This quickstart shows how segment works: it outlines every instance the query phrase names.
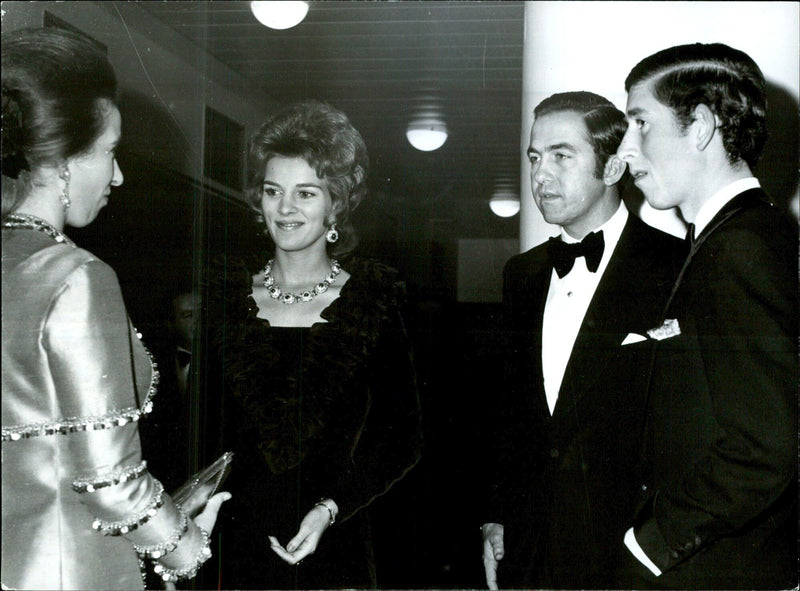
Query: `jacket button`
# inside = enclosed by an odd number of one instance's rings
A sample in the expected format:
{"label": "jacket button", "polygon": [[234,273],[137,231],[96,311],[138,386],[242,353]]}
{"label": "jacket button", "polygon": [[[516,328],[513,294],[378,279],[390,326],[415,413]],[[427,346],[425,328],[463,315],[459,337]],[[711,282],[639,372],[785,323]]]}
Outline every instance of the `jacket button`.
{"label": "jacket button", "polygon": [[641,488],[643,491],[647,491],[648,487],[646,484],[643,484],[641,487]]}
{"label": "jacket button", "polygon": [[550,456],[553,458],[557,458],[559,456],[559,452],[558,449],[554,448],[552,448],[550,452]]}

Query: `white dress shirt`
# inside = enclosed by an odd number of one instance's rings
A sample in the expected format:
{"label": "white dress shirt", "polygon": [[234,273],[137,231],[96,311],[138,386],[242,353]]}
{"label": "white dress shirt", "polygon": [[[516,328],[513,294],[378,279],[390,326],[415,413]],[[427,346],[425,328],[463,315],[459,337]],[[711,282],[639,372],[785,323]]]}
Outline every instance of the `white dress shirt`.
{"label": "white dress shirt", "polygon": [[726,204],[739,194],[747,190],[760,187],[760,183],[756,177],[748,177],[736,181],[727,185],[715,193],[699,210],[694,221],[695,229],[695,237],[699,236],[702,231],[721,210]]}
{"label": "white dress shirt", "polygon": [[[604,239],[604,252],[597,270],[594,274],[587,269],[585,257],[577,258],[572,269],[561,279],[553,269],[543,316],[542,345],[542,364],[546,397],[551,416],[554,410],[565,371],[571,355],[574,344],[593,296],[618,242],[629,215],[628,210],[621,201],[618,209],[611,218],[594,231],[602,231]],[[580,242],[569,236],[562,228],[561,237],[564,242],[570,243]]]}

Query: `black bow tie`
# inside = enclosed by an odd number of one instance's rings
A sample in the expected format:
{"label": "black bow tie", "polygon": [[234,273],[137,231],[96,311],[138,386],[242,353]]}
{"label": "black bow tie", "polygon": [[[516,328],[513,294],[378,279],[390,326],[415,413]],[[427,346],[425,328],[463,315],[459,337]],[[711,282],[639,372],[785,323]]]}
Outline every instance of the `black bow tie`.
{"label": "black bow tie", "polygon": [[566,243],[559,238],[551,238],[548,247],[548,253],[559,278],[564,277],[573,268],[575,259],[581,256],[585,257],[588,270],[593,273],[597,271],[604,251],[604,244],[603,231],[588,234],[580,243]]}

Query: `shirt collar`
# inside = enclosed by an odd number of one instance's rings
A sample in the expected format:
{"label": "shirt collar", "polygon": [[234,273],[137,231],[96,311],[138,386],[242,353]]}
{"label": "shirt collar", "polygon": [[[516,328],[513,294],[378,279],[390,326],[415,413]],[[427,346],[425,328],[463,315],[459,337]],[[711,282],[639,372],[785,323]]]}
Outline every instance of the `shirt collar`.
{"label": "shirt collar", "polygon": [[761,187],[758,179],[754,177],[747,177],[733,182],[727,185],[718,191],[708,200],[703,205],[698,212],[694,222],[695,230],[695,236],[699,236],[703,230],[727,203],[739,194],[747,190]]}
{"label": "shirt collar", "polygon": [[[620,199],[620,203],[615,213],[602,225],[593,231],[595,232],[602,231],[603,233],[605,248],[605,252],[611,252],[618,241],[621,235],[628,218],[628,211],[624,202]],[[562,240],[567,243],[581,242],[572,237],[562,228],[561,233]]]}

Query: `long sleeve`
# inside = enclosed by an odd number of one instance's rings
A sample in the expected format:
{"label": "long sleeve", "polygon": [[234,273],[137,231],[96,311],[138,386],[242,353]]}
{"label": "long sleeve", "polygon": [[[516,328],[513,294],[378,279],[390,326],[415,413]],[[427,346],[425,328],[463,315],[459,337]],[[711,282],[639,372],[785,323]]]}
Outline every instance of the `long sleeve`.
{"label": "long sleeve", "polygon": [[157,373],[129,323],[116,278],[112,269],[93,259],[71,273],[54,300],[44,324],[42,342],[57,395],[55,416],[78,420],[87,428],[66,435],[68,453],[62,456],[62,469],[73,476],[73,489],[93,517],[98,534],[122,534],[132,542],[144,546],[154,546],[178,537],[176,531],[182,531],[180,547],[163,558],[166,565],[184,566],[200,548],[201,538],[194,523],[184,523],[182,516],[158,482],[143,467],[138,430],[140,407],[148,407],[157,382]]}
{"label": "long sleeve", "polygon": [[422,438],[420,405],[411,349],[400,312],[396,309],[391,312],[381,332],[375,353],[369,361],[368,408],[356,448],[351,457],[346,459],[338,474],[330,474],[330,490],[327,494],[336,500],[340,511],[338,520],[343,521],[386,491],[418,462],[422,451]]}
{"label": "long sleeve", "polygon": [[[637,540],[647,554],[664,572],[722,538],[771,531],[764,523],[781,523],[780,509],[796,478],[797,394],[797,236],[774,216],[759,225],[734,222],[710,235],[696,255],[668,316],[677,316],[683,335],[661,346],[657,359],[661,367],[672,367],[672,377],[660,372],[655,378],[666,383],[673,401],[668,408],[662,394],[657,400],[655,420],[661,442],[656,449],[670,449],[673,458],[679,458],[670,480],[656,458],[656,479],[664,484],[658,487],[636,531]],[[666,434],[663,421],[670,419],[675,435]],[[679,432],[684,440],[680,448],[673,439]],[[748,544],[756,549],[764,540]],[[682,419],[690,411],[693,418]]]}

